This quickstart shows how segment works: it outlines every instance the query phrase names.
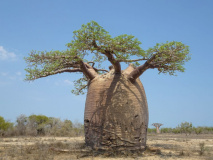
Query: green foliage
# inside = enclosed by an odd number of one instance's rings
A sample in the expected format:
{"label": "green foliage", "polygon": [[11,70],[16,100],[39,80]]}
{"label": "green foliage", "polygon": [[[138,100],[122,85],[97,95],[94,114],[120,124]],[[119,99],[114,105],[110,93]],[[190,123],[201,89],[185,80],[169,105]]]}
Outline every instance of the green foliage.
{"label": "green foliage", "polygon": [[149,133],[156,133],[156,128],[148,128],[147,131]]}
{"label": "green foliage", "polygon": [[[113,38],[108,32],[95,21],[92,21],[83,26],[80,29],[73,32],[74,36],[72,41],[65,46],[69,47],[64,51],[31,51],[29,57],[25,57],[25,60],[28,65],[29,66],[25,69],[28,74],[26,76],[26,80],[31,81],[40,78],[45,77],[56,74],[66,72],[73,72],[73,68],[77,72],[82,72],[80,64],[83,62],[96,62],[94,67],[98,67],[100,69],[104,69],[103,62],[108,61],[110,57],[114,57],[113,62],[116,61],[117,62],[132,63],[136,66],[143,65],[139,61],[145,60],[149,61],[148,68],[157,68],[160,73],[168,73],[171,75],[176,75],[176,71],[184,72],[185,68],[183,67],[184,63],[190,60],[189,47],[180,42],[173,41],[159,44],[145,51],[141,47],[141,42],[136,38],[132,35],[123,34]],[[84,94],[85,85],[88,79],[84,77],[79,79],[74,82],[76,90],[72,90],[72,93],[77,94]],[[135,57],[139,58],[133,60]],[[107,55],[111,55],[108,58]]]}
{"label": "green foliage", "polygon": [[40,125],[48,122],[49,118],[47,116],[41,115],[31,115],[27,118],[29,118],[29,120],[33,120],[37,125]]}
{"label": "green foliage", "polygon": [[197,127],[193,127],[193,130],[197,135],[202,133],[202,128],[200,127],[195,128]]}
{"label": "green foliage", "polygon": [[173,131],[173,129],[171,128],[161,128],[161,133],[172,133]]}
{"label": "green foliage", "polygon": [[[213,132],[213,127],[203,127],[199,126],[197,127],[193,127],[192,123],[186,122],[182,122],[181,124],[174,128],[161,128],[161,133],[175,133],[173,134],[185,133],[186,135],[191,134],[193,133],[198,135],[199,134],[212,134]],[[148,128],[148,133],[152,133],[156,132],[153,130],[156,128]]]}
{"label": "green foliage", "polygon": [[192,123],[186,122],[182,122],[179,127],[181,131],[181,133],[185,133],[187,136],[187,134],[191,134],[192,130],[193,126],[192,128]]}
{"label": "green foliage", "polygon": [[172,133],[177,134],[181,133],[181,131],[179,127],[175,127],[177,128],[172,129]]}
{"label": "green foliage", "polygon": [[7,122],[7,120],[6,122],[4,118],[0,116],[0,131],[6,131],[7,130],[13,126],[13,123]]}
{"label": "green foliage", "polygon": [[81,79],[80,77],[79,79],[74,81],[74,86],[76,88],[70,91],[74,94],[77,95],[83,94],[82,95],[85,93],[84,90],[86,88],[87,84],[87,79],[84,75]]}
{"label": "green foliage", "polygon": [[180,42],[172,41],[174,42],[170,42],[158,44],[152,48],[148,49],[146,52],[146,56],[149,57],[155,55],[155,57],[151,65],[153,65],[154,68],[158,68],[159,73],[168,73],[171,75],[175,75],[176,71],[184,72],[185,68],[183,66],[185,63],[186,62],[190,60],[189,49],[189,47]]}
{"label": "green foliage", "polygon": [[48,122],[49,122],[49,118],[47,116],[41,115],[32,115],[28,117],[29,121],[33,122],[35,127],[36,127],[37,133],[40,134],[44,134],[44,129]]}
{"label": "green foliage", "polygon": [[89,55],[87,51],[89,51],[95,54],[95,55],[92,60],[92,61],[101,63],[106,60],[106,56],[102,55],[105,51],[109,51],[113,53],[116,57],[117,59],[124,60],[128,59],[132,55],[138,55],[143,56],[144,52],[140,47],[141,42],[137,40],[134,36],[125,34],[112,38],[107,31],[96,22],[95,21],[91,21],[85,25],[82,25],[81,29],[78,30],[73,32],[74,34],[73,40],[69,43],[66,45],[72,50],[74,50],[78,52],[79,56],[83,59],[85,55]]}
{"label": "green foliage", "polygon": [[56,74],[55,72],[59,70],[61,70],[65,68],[75,67],[80,59],[75,55],[77,54],[69,50],[63,51],[48,51],[50,52],[44,51],[36,51],[34,50],[30,52],[29,57],[26,57],[24,58],[28,65],[28,66],[25,70],[30,74],[26,74],[26,79],[24,80],[34,80],[43,77]]}

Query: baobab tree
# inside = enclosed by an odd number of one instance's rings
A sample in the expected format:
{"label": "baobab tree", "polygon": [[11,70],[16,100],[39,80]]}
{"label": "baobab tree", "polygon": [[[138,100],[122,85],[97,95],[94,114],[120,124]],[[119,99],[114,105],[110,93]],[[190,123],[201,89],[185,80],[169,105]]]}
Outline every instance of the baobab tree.
{"label": "baobab tree", "polygon": [[156,127],[156,133],[160,133],[160,126],[164,125],[160,123],[153,123],[152,125]]}
{"label": "baobab tree", "polygon": [[[143,50],[140,46],[141,42],[133,36],[125,34],[112,38],[107,31],[96,22],[93,21],[83,26],[78,30],[74,32],[73,40],[67,44],[67,50],[61,51],[31,51],[29,55],[25,59],[28,64],[27,70],[26,80],[31,81],[44,77],[66,72],[73,73],[77,72],[82,73],[82,77],[74,82],[76,89],[71,91],[76,95],[83,94],[87,88],[87,94],[84,117],[85,137],[86,145],[95,148],[108,148],[129,149],[133,150],[138,149],[144,149],[146,145],[146,140],[148,121],[148,108],[147,101],[144,89],[139,77],[148,69],[158,69],[159,73],[168,73],[175,76],[176,71],[184,72],[184,63],[190,59],[188,46],[184,45],[183,43],[174,41],[158,44],[147,50]],[[121,69],[121,63],[126,63],[130,65],[124,70]],[[110,62],[110,69],[104,69],[106,62]]]}

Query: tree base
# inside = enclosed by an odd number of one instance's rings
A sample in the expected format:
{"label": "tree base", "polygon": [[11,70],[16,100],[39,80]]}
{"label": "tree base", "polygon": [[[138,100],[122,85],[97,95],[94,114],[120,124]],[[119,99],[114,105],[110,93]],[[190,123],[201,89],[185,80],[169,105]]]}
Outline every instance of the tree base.
{"label": "tree base", "polygon": [[96,156],[113,157],[135,157],[142,156],[143,153],[146,149],[146,147],[143,147],[139,149],[140,148],[134,148],[118,147],[111,147],[113,148],[109,147],[108,148],[106,147],[99,148],[101,147],[97,148],[95,148],[91,150],[90,154],[92,154],[92,156]]}

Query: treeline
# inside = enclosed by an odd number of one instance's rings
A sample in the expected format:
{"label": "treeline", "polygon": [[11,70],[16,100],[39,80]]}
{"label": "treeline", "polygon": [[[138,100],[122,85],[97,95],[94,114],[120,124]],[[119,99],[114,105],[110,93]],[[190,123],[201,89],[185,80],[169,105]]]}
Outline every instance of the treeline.
{"label": "treeline", "polygon": [[[195,127],[191,124],[193,123],[186,122],[182,122],[182,123],[177,126],[178,127],[172,128],[161,128],[160,131],[162,133],[171,133],[178,134],[180,133],[188,135],[191,134],[213,134],[213,127],[204,127],[198,126],[200,127]],[[156,128],[148,128],[148,133],[156,133]]]}
{"label": "treeline", "polygon": [[[10,123],[12,122],[7,121],[2,117],[0,115],[0,137],[3,136],[57,136],[67,136],[71,137],[78,136],[84,136],[84,125],[78,122],[73,122],[69,120],[63,120],[63,122],[60,118],[48,117],[44,115],[34,115],[34,114],[29,116],[21,115],[17,118],[15,123]],[[179,134],[179,133],[188,135],[191,134],[213,134],[213,127],[194,127],[191,123],[187,122],[183,122],[176,127],[174,128],[163,128],[163,126],[160,130],[161,133],[170,133]],[[156,128],[148,128],[148,133],[156,133]]]}
{"label": "treeline", "polygon": [[78,136],[83,136],[84,134],[84,128],[82,124],[78,122],[73,122],[69,120],[61,120],[60,118],[48,117],[44,115],[34,115],[34,114],[29,116],[21,115],[17,118],[15,123],[10,123],[12,122],[7,121],[2,117],[0,115],[0,136],[71,136],[69,137]]}

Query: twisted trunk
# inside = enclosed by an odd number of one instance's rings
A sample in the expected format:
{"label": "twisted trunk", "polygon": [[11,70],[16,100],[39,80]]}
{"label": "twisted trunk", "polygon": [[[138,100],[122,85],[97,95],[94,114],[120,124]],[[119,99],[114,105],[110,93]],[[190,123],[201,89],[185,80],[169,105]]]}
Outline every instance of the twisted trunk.
{"label": "twisted trunk", "polygon": [[94,148],[109,148],[129,149],[133,150],[140,149],[144,149],[146,145],[146,141],[148,121],[148,109],[146,97],[144,89],[142,84],[138,78],[135,82],[131,82],[128,78],[128,75],[135,69],[131,66],[130,66],[119,74],[112,69],[110,72],[96,77],[89,82],[88,92],[87,97],[85,109],[84,123],[85,127],[85,137],[86,145],[90,146]]}

